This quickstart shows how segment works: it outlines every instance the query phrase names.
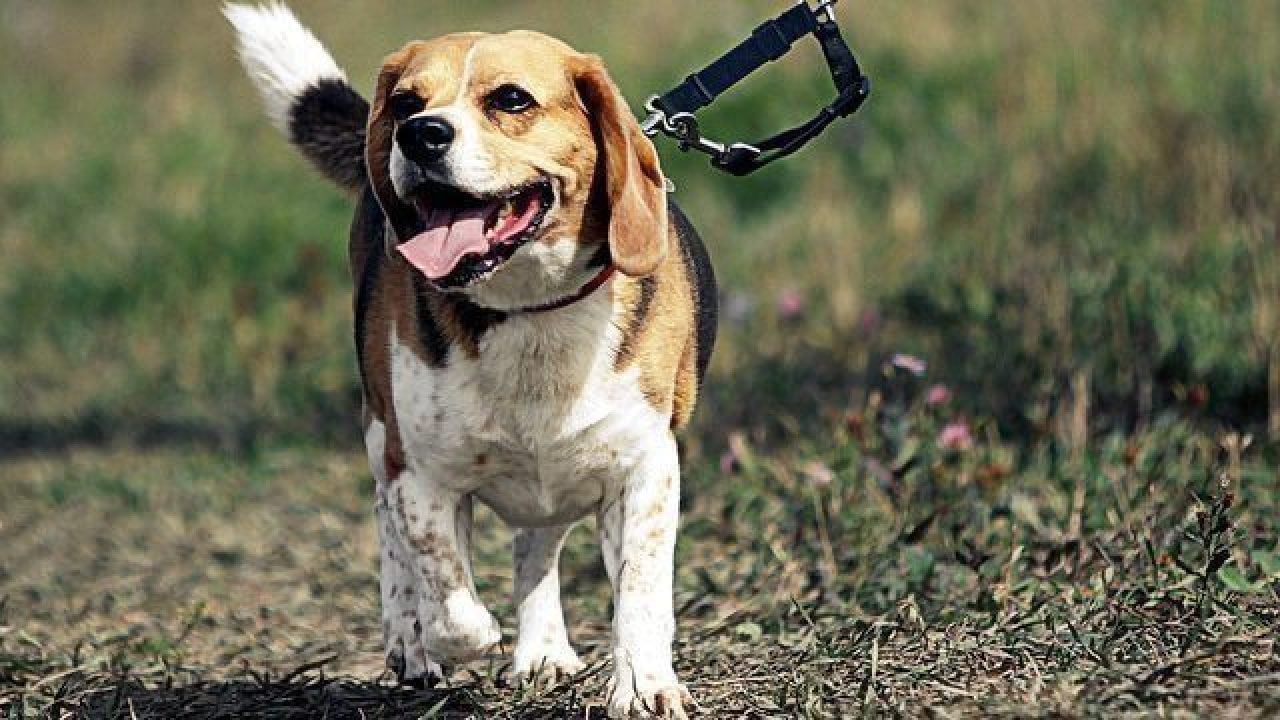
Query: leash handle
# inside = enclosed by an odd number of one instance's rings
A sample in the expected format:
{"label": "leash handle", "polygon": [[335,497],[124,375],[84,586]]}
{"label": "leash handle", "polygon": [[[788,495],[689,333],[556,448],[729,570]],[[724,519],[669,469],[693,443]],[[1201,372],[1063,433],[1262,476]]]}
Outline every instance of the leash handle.
{"label": "leash handle", "polygon": [[767,20],[754,29],[751,36],[700,71],[690,75],[679,85],[653,101],[654,107],[669,116],[679,113],[693,113],[711,103],[718,96],[767,63],[785,57],[797,40],[812,33],[816,27],[814,16],[805,2],[801,2],[775,18]]}
{"label": "leash handle", "polygon": [[[700,71],[690,75],[679,85],[661,96],[652,96],[646,104],[649,115],[641,127],[649,137],[661,132],[677,140],[682,151],[697,150],[711,156],[712,166],[738,176],[747,175],[798,150],[826,129],[831,123],[856,111],[870,94],[870,80],[862,72],[852,51],[841,35],[833,13],[837,0],[822,0],[814,7],[805,0],[800,0],[795,6],[758,26],[748,38]],[[797,41],[807,35],[814,35],[821,47],[838,94],[836,99],[809,121],[755,143],[720,143],[703,136],[694,113],[710,104],[720,95],[766,64],[785,56]]]}

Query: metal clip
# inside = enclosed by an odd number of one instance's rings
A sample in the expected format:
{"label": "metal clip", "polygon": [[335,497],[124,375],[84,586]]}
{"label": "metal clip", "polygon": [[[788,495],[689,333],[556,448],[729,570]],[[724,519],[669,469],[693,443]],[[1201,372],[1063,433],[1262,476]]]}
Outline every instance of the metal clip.
{"label": "metal clip", "polygon": [[[827,22],[836,22],[834,11],[835,7],[839,0],[819,0],[814,9],[814,14],[825,13]],[[801,0],[806,2],[808,0]]]}
{"label": "metal clip", "polygon": [[667,120],[672,129],[671,135],[678,140],[682,150],[694,149],[714,157],[722,156],[726,150],[724,144],[712,140],[701,135],[696,117],[690,113],[676,113]]}
{"label": "metal clip", "polygon": [[653,137],[660,131],[669,134],[672,130],[664,112],[656,107],[656,101],[660,98],[656,95],[651,95],[645,103],[645,110],[649,113],[645,120],[641,123],[641,129],[646,136]]}
{"label": "metal clip", "polygon": [[762,154],[760,149],[748,143],[734,143],[726,145],[701,135],[697,119],[692,113],[682,112],[669,116],[656,106],[657,96],[653,96],[646,103],[645,107],[650,113],[640,126],[646,135],[651,137],[661,132],[675,139],[683,152],[693,149],[710,156],[715,164],[722,165],[733,159],[754,158]]}

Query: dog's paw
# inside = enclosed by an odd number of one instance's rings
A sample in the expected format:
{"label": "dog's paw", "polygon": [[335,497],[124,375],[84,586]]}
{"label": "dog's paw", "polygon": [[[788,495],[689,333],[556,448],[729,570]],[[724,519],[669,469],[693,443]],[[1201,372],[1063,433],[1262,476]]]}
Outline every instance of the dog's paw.
{"label": "dog's paw", "polygon": [[446,675],[444,668],[428,656],[420,640],[408,635],[398,635],[387,640],[386,665],[401,684],[412,686],[422,689],[432,687]]}
{"label": "dog's paw", "polygon": [[446,603],[442,612],[438,613],[427,623],[423,637],[423,644],[429,655],[450,664],[466,662],[484,656],[502,641],[500,626],[487,609],[467,596],[460,593]]}
{"label": "dog's paw", "polygon": [[586,667],[573,650],[566,642],[551,643],[534,647],[518,642],[511,667],[507,674],[508,684],[515,685],[525,682],[553,684],[576,674]]}
{"label": "dog's paw", "polygon": [[646,680],[628,675],[625,679],[615,675],[610,684],[608,699],[608,716],[613,719],[637,719],[660,718],[676,720],[688,720],[685,705],[693,706],[693,701],[689,691],[673,677],[663,680],[657,680],[650,676]]}

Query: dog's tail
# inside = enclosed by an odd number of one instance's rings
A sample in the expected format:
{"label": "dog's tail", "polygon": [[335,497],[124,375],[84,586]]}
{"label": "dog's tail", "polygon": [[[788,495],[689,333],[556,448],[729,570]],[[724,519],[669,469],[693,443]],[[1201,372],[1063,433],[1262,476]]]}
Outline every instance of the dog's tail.
{"label": "dog's tail", "polygon": [[366,173],[364,161],[365,131],[369,104],[348,82],[344,73],[321,43],[282,3],[274,0],[258,7],[227,2],[222,10],[237,32],[240,59],[263,99],[268,114],[274,124],[304,156],[328,178],[349,191],[357,191],[365,184]]}

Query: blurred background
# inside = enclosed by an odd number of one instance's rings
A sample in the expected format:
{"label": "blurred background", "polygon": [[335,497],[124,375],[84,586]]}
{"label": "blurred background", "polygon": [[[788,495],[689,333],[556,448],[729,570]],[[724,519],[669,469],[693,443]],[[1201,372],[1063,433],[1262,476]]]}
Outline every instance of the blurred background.
{"label": "blurred background", "polygon": [[[1233,563],[1241,580],[1264,582],[1276,543],[1276,458],[1280,425],[1280,5],[1272,0],[914,1],[844,0],[837,14],[874,87],[868,105],[797,155],[745,180],[726,176],[659,139],[665,169],[708,245],[722,286],[720,338],[695,425],[686,437],[688,556],[743,551],[770,571],[724,565],[727,576],[684,578],[684,588],[785,587],[879,612],[913,597],[923,615],[960,601],[931,582],[947,562],[1147,524],[1177,535],[1192,495],[1224,478],[1241,483],[1243,541]],[[145,533],[122,539],[130,518],[177,518],[154,527],[239,583],[257,567],[279,570],[274,522],[238,512],[290,495],[291,518],[343,549],[336,573],[356,567],[366,651],[377,661],[371,529],[351,541],[341,528],[368,521],[345,246],[352,204],[311,171],[267,123],[215,2],[0,0],[0,548],[0,586],[20,613],[54,597],[77,597],[113,571],[87,558],[55,572],[21,558],[75,556],[68,519],[87,523],[94,541],[146,549]],[[780,0],[605,2],[361,2],[294,0],[290,3],[367,94],[382,57],[408,39],[467,29],[538,28],[601,55],[635,110],[788,5]],[[704,128],[715,139],[753,140],[808,118],[832,93],[814,43],[760,72],[705,113]],[[138,559],[130,568],[155,581],[142,602],[208,585]],[[1025,535],[963,535],[1013,513]],[[137,632],[171,638],[182,623],[157,613]],[[41,615],[52,647],[70,647],[53,614]],[[892,537],[926,545],[909,551],[877,543]],[[777,567],[794,582],[768,585]]]}
{"label": "blurred background", "polygon": [[[776,402],[771,419],[807,414],[813,400],[841,402],[885,353],[908,350],[927,358],[968,407],[1017,432],[1034,432],[1051,421],[1075,375],[1085,377],[1097,420],[1109,424],[1143,423],[1162,410],[1182,406],[1232,422],[1264,425],[1268,410],[1268,368],[1278,353],[1277,210],[1280,158],[1277,7],[1273,2],[945,3],[857,2],[840,8],[846,32],[875,83],[872,104],[800,155],[747,180],[727,177],[659,142],[677,194],[708,240],[724,290],[725,321],[702,427]],[[351,349],[345,234],[351,204],[311,172],[272,131],[230,50],[230,35],[214,3],[7,1],[2,4],[0,224],[0,442],[40,448],[74,442],[196,440],[240,448],[270,439],[317,438],[350,444],[358,403]],[[409,38],[468,28],[537,27],[603,56],[634,107],[716,56],[785,3],[758,1],[727,3],[594,3],[586,17],[574,3],[292,3],[365,92],[383,55]],[[718,137],[751,140],[805,119],[832,94],[817,48],[806,47],[718,102],[704,123]]]}
{"label": "blurred background", "polygon": [[[873,102],[800,155],[747,180],[727,177],[659,142],[677,197],[707,237],[724,290],[725,321],[698,440],[713,443],[728,419],[804,422],[815,402],[841,404],[888,352],[918,353],[965,407],[1016,433],[1037,433],[1052,424],[1074,379],[1086,382],[1092,427],[1132,427],[1172,408],[1261,428],[1277,404],[1277,207],[1280,159],[1277,6],[1268,1],[1129,2],[848,3],[839,8],[846,32],[874,81]],[[240,449],[265,441],[307,439],[352,444],[357,394],[351,349],[345,234],[351,204],[314,175],[271,130],[231,51],[231,37],[215,2],[151,3],[6,0],[0,4],[0,248],[0,446],[51,450],[69,443],[193,441]],[[785,2],[637,3],[500,2],[360,4],[302,1],[292,3],[366,93],[382,56],[409,38],[468,28],[537,27],[603,56],[634,107],[722,52]],[[707,113],[705,127],[717,137],[751,140],[805,119],[832,94],[818,51],[808,42],[796,54],[758,74]]]}

